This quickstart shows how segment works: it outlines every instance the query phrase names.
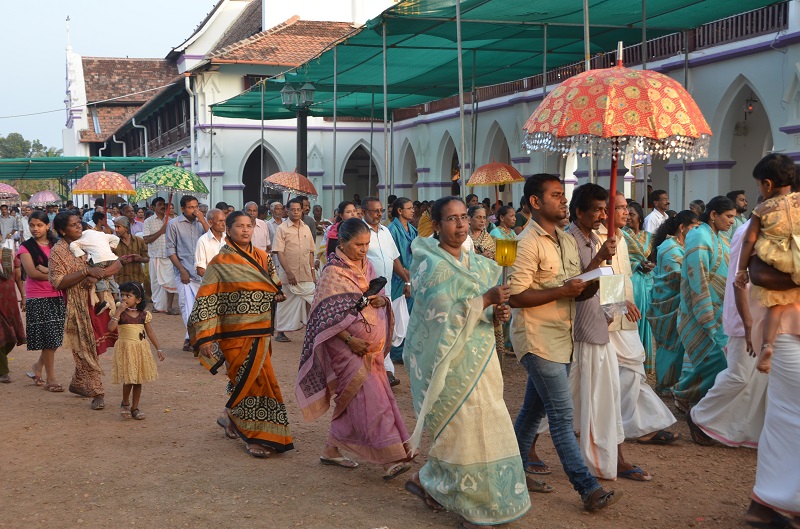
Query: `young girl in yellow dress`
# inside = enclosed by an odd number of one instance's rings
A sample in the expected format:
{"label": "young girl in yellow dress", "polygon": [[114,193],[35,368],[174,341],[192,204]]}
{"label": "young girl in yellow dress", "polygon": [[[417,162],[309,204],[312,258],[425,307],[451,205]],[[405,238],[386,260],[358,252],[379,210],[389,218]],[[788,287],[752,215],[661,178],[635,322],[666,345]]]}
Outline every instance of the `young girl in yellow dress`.
{"label": "young girl in yellow dress", "polygon": [[[774,341],[778,333],[781,316],[786,306],[800,301],[800,193],[792,192],[796,177],[795,163],[786,156],[771,154],[761,160],[753,170],[753,177],[757,180],[759,191],[765,200],[755,208],[743,239],[735,286],[742,291],[749,280],[747,269],[753,250],[762,261],[780,271],[791,275],[793,281],[798,284],[798,288],[782,291],[770,290],[753,285],[753,293],[761,305],[767,308],[763,329],[763,342],[756,367],[760,372],[769,373]],[[754,353],[750,338],[750,322],[743,315],[749,351]]]}
{"label": "young girl in yellow dress", "polygon": [[120,408],[120,412],[123,418],[145,419],[145,415],[139,409],[142,383],[154,381],[158,377],[157,368],[149,344],[144,340],[148,338],[156,348],[159,361],[164,361],[164,356],[150,323],[152,318],[151,313],[144,310],[146,303],[144,285],[137,282],[129,282],[120,285],[120,302],[109,323],[109,331],[118,330],[119,334],[115,347],[113,362],[112,383],[123,383],[123,397]]}

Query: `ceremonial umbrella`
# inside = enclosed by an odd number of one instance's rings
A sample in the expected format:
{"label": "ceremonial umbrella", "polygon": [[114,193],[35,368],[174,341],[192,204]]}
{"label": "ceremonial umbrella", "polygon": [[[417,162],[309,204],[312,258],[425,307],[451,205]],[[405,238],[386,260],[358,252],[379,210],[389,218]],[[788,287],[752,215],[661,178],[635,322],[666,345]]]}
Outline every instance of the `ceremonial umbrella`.
{"label": "ceremonial umbrella", "polygon": [[87,174],[78,181],[72,190],[72,195],[102,195],[107,208],[107,204],[106,195],[132,196],[136,193],[128,178],[121,174],[109,171],[95,171]]}
{"label": "ceremonial umbrella", "polygon": [[10,185],[4,183],[0,183],[0,202],[14,202],[19,201],[20,197],[19,192],[14,188]]}
{"label": "ceremonial umbrella", "polygon": [[[632,70],[622,66],[622,43],[617,51],[617,65],[611,68],[585,71],[566,80],[547,96],[526,122],[523,144],[529,150],[547,150],[561,152],[565,155],[573,150],[582,157],[591,152],[604,156],[611,155],[610,210],[612,210],[617,187],[617,173],[618,157],[629,147],[652,156],[686,158],[707,157],[711,131],[694,100],[679,83],[667,76],[648,70]],[[608,233],[614,233],[614,214],[608,214]]]}
{"label": "ceremonial umbrella", "polygon": [[149,185],[145,186],[140,186],[136,189],[136,193],[130,201],[138,203],[140,201],[145,200],[149,198],[155,194],[157,190],[154,186]]}
{"label": "ceremonial umbrella", "polygon": [[32,207],[39,207],[57,205],[63,202],[62,198],[54,192],[49,190],[44,190],[36,193],[29,198],[29,205]]}
{"label": "ceremonial umbrella", "polygon": [[466,185],[469,187],[484,186],[495,186],[496,196],[496,202],[499,202],[499,192],[497,186],[520,182],[524,182],[524,178],[517,169],[510,165],[493,161],[493,162],[480,166],[474,171]]}
{"label": "ceremonial umbrella", "polygon": [[295,172],[277,172],[267,177],[264,181],[264,185],[269,188],[275,189],[282,192],[287,192],[291,194],[302,195],[308,196],[315,199],[318,195],[316,188],[310,180],[302,174]]}
{"label": "ceremonial umbrella", "polygon": [[154,167],[153,168],[141,174],[136,181],[140,184],[145,184],[145,187],[155,187],[156,189],[169,192],[169,196],[167,204],[171,206],[173,194],[177,192],[194,195],[202,195],[204,196],[209,194],[208,188],[200,178],[192,172],[184,168],[173,165]]}

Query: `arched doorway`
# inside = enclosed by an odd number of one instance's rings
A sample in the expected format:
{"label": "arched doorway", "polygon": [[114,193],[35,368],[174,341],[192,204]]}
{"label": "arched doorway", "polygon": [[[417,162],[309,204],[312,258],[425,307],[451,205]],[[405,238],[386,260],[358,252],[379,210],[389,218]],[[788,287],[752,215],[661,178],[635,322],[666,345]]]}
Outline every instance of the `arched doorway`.
{"label": "arched doorway", "polygon": [[[487,156],[483,163],[489,163],[494,162],[506,164],[511,164],[510,148],[506,137],[498,123],[494,122],[490,130],[488,137],[489,146],[486,152]],[[498,186],[497,197],[505,204],[515,206],[513,199],[510,185]],[[495,189],[484,188],[482,189],[494,202],[495,198]]]}
{"label": "arched doorway", "polygon": [[763,104],[759,100],[750,84],[745,84],[734,98],[729,108],[725,123],[728,127],[732,122],[732,129],[728,135],[730,139],[730,159],[737,163],[731,168],[729,183],[720,178],[719,187],[719,194],[725,194],[730,191],[744,189],[749,199],[753,201],[759,193],[752,175],[752,170],[762,157],[774,148],[770,122]]}
{"label": "arched doorway", "polygon": [[[259,145],[251,154],[248,158],[243,169],[242,182],[245,186],[242,192],[242,200],[241,204],[233,204],[239,208],[246,203],[251,201],[261,204],[265,203],[265,196],[262,196],[263,186],[263,179],[270,175],[280,170],[277,162],[270,152]],[[277,199],[283,196],[279,193],[270,193]],[[263,177],[262,174],[261,157],[264,156],[263,165]]]}
{"label": "arched doorway", "polygon": [[369,153],[363,146],[359,145],[352,153],[348,159],[343,172],[343,183],[345,187],[343,194],[344,200],[351,200],[356,193],[363,199],[368,196],[378,196],[378,187],[379,179],[376,166]]}
{"label": "arched doorway", "polygon": [[440,170],[441,178],[441,182],[451,181],[450,194],[454,196],[460,195],[461,191],[461,170],[458,155],[455,144],[452,139],[452,137],[448,134],[443,150],[442,165]]}
{"label": "arched doorway", "polygon": [[402,158],[401,167],[401,184],[405,186],[397,190],[397,195],[408,198],[413,201],[418,200],[418,192],[416,184],[418,180],[417,165],[416,158],[410,144],[406,143],[405,150]]}

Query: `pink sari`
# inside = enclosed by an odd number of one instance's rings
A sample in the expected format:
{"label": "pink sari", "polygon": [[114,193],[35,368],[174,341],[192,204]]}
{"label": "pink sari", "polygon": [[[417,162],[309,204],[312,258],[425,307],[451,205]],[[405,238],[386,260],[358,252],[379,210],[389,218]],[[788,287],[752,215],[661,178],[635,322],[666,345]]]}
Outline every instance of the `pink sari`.
{"label": "pink sari", "polygon": [[[330,400],[335,401],[328,442],[332,446],[351,452],[372,463],[385,464],[405,459],[408,455],[404,444],[410,437],[388,382],[383,362],[391,347],[390,339],[393,320],[390,303],[380,310],[367,305],[360,313],[354,306],[375,276],[373,268],[367,260],[362,263],[352,262],[338,248],[323,271],[316,291],[303,347],[296,387],[296,396],[306,421],[312,421],[323,415],[330,407]],[[368,352],[362,357],[355,355],[347,345],[335,335],[345,329],[355,337],[363,339],[369,344]]]}

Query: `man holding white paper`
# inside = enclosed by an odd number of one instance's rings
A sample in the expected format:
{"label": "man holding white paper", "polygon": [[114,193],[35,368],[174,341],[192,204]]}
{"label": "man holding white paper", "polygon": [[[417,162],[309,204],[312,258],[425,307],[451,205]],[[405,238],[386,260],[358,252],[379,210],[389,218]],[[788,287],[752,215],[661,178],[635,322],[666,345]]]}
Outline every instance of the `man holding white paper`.
{"label": "man holding white paper", "polygon": [[[577,302],[574,323],[574,354],[569,379],[575,410],[575,429],[580,431],[579,445],[588,467],[599,478],[612,480],[618,477],[647,482],[653,478],[644,470],[625,461],[620,447],[625,440],[621,411],[620,376],[616,352],[610,342],[609,325],[614,320],[613,315],[606,315],[597,294],[588,299]],[[609,236],[603,244],[595,232],[607,219],[608,192],[600,186],[589,183],[574,190],[570,208],[571,223],[568,230],[577,243],[581,269],[586,272],[596,269],[615,256],[618,238]]]}

